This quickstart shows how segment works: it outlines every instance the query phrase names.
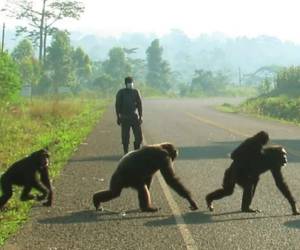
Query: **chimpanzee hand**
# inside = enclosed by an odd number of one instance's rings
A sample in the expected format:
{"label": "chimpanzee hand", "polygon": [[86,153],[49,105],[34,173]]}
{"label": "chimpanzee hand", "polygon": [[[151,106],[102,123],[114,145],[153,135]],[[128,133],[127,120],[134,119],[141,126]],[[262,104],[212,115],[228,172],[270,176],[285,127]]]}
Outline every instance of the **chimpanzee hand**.
{"label": "chimpanzee hand", "polygon": [[48,206],[48,207],[52,206],[52,201],[51,200],[47,200],[47,201],[42,203],[43,206]]}
{"label": "chimpanzee hand", "polygon": [[41,201],[45,199],[46,198],[46,194],[41,194],[43,195],[37,195],[36,198],[37,201]]}
{"label": "chimpanzee hand", "polygon": [[196,203],[191,199],[189,202],[190,202],[190,209],[193,211],[198,209],[198,207]]}
{"label": "chimpanzee hand", "polygon": [[300,215],[300,213],[295,204],[294,206],[292,206],[293,215]]}

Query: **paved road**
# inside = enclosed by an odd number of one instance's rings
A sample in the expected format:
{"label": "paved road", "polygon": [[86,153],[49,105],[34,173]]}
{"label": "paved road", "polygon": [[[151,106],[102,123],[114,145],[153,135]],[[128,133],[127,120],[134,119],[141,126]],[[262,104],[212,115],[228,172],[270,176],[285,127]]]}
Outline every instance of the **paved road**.
{"label": "paved road", "polygon": [[148,100],[144,102],[144,121],[143,130],[147,144],[169,141],[174,143],[179,147],[180,155],[175,165],[176,171],[186,185],[191,188],[195,199],[199,204],[199,211],[189,212],[188,203],[168,188],[159,176],[155,178],[151,190],[154,204],[162,208],[158,213],[139,213],[136,193],[130,189],[124,190],[120,198],[104,204],[106,210],[102,213],[94,211],[91,202],[91,195],[99,189],[105,189],[122,153],[119,137],[120,131],[116,124],[112,106],[105,114],[103,119],[70,160],[60,177],[54,183],[56,196],[54,207],[50,209],[37,206],[32,210],[31,219],[17,235],[7,242],[4,249],[300,249],[300,216],[292,216],[289,205],[276,188],[270,174],[266,174],[261,178],[252,207],[262,209],[262,214],[244,214],[239,212],[241,196],[241,189],[237,187],[235,193],[230,197],[215,203],[215,212],[211,213],[207,211],[204,200],[205,195],[221,185],[222,177],[225,169],[230,163],[228,155],[244,138],[263,129],[269,132],[273,143],[285,145],[289,153],[289,164],[284,170],[284,175],[295,197],[300,197],[300,128],[295,126],[272,121],[265,121],[246,116],[222,113],[214,110],[210,106],[218,103],[236,101],[219,99],[195,100]]}

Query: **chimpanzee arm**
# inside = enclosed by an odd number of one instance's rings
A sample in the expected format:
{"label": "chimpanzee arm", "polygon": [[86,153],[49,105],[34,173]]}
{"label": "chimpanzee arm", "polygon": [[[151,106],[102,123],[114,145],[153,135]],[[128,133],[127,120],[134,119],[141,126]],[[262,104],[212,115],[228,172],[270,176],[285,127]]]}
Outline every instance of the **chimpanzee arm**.
{"label": "chimpanzee arm", "polygon": [[53,193],[52,192],[52,188],[49,177],[48,167],[44,166],[42,168],[41,166],[39,173],[40,171],[41,180],[42,184],[47,188],[49,193],[48,194],[48,198],[47,202],[44,203],[44,205],[49,206],[53,205],[52,204]]}
{"label": "chimpanzee arm", "polygon": [[277,187],[281,192],[284,196],[289,202],[292,208],[293,213],[296,214],[298,213],[297,209],[295,204],[296,204],[295,200],[291,193],[287,184],[284,180],[284,178],[281,172],[281,168],[276,168],[271,170],[275,183]]}
{"label": "chimpanzee arm", "polygon": [[191,206],[192,211],[193,210],[197,209],[197,205],[196,204],[191,197],[190,191],[186,189],[186,188],[181,182],[178,177],[175,176],[175,173],[172,166],[172,161],[168,158],[166,159],[165,159],[163,164],[160,169],[161,173],[163,176],[167,184],[174,190],[182,197],[188,200]]}

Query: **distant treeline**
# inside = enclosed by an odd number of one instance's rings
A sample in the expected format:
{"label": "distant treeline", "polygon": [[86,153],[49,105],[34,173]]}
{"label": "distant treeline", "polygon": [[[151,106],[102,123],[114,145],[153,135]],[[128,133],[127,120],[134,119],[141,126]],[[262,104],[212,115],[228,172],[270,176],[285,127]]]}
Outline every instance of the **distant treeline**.
{"label": "distant treeline", "polygon": [[[164,50],[164,59],[167,60],[174,71],[180,72],[182,79],[189,81],[193,76],[195,70],[225,71],[230,73],[231,78],[238,83],[239,68],[242,75],[252,73],[262,67],[270,65],[288,66],[300,64],[300,45],[294,44],[290,42],[284,42],[274,37],[262,36],[254,38],[241,37],[237,38],[228,38],[220,33],[210,34],[204,34],[196,38],[192,39],[179,30],[173,30],[172,32],[159,38],[161,45]],[[153,34],[134,33],[124,34],[119,37],[101,37],[94,35],[85,35],[74,32],[71,36],[72,43],[82,47],[89,54],[93,60],[105,60],[110,49],[115,46],[129,48],[137,48],[134,57],[144,59],[146,50],[151,42],[158,37]]]}
{"label": "distant treeline", "polygon": [[94,36],[86,36],[82,37],[78,34],[57,30],[52,34],[49,44],[45,50],[45,54],[42,64],[38,59],[36,49],[28,39],[21,40],[3,56],[2,60],[12,60],[16,67],[11,73],[16,71],[15,80],[20,82],[15,90],[20,89],[25,85],[31,85],[35,94],[58,93],[62,88],[66,88],[73,93],[83,90],[91,90],[96,89],[98,93],[106,95],[113,94],[119,88],[123,86],[123,80],[125,76],[132,75],[143,92],[154,94],[173,94],[181,96],[200,96],[253,94],[252,90],[248,91],[244,88],[255,85],[261,93],[266,93],[275,88],[275,78],[284,65],[300,64],[300,46],[282,42],[277,39],[269,37],[260,37],[252,39],[244,38],[231,39],[218,35],[204,35],[195,39],[190,39],[180,31],[175,31],[157,40],[154,35],[136,34],[125,34],[119,38],[98,38]]}

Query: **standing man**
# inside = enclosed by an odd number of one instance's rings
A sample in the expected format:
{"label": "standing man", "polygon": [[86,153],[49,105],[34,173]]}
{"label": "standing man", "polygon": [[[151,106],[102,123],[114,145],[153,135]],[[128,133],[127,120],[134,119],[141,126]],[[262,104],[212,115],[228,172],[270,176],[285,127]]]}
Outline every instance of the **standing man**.
{"label": "standing man", "polygon": [[134,143],[134,149],[139,149],[143,139],[141,127],[142,119],[142,103],[140,94],[138,90],[133,88],[133,78],[129,76],[125,78],[125,87],[119,90],[116,96],[116,100],[115,107],[117,118],[117,124],[121,126],[121,134],[124,153],[125,155],[128,151],[130,135],[130,128],[132,128],[135,140]]}

